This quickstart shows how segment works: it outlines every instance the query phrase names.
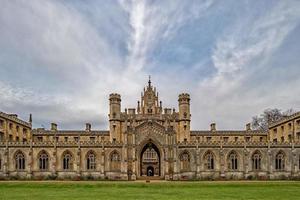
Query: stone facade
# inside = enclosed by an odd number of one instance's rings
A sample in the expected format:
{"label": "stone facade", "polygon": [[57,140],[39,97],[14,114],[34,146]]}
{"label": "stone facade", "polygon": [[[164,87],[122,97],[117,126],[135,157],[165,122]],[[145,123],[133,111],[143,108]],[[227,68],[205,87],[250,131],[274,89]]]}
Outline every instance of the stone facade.
{"label": "stone facade", "polygon": [[123,180],[133,180],[147,178],[171,180],[193,180],[230,179],[273,179],[300,178],[300,112],[270,126],[269,132],[251,130],[250,124],[247,124],[245,130],[236,131],[226,130],[217,130],[215,122],[211,124],[210,130],[202,131],[196,131],[190,130],[191,117],[190,108],[190,94],[180,94],[178,100],[178,110],[163,107],[156,91],[150,81],[144,89],[137,104],[137,108],[131,108],[121,111],[121,96],[117,94],[110,94],[109,131],[92,130],[91,124],[87,123],[85,129],[76,131],[64,130],[59,130],[56,124],[52,122],[50,131],[40,128],[31,130],[31,116],[29,122],[25,122],[12,115],[1,113],[0,118],[0,177],[24,177],[31,178],[42,177],[73,178],[85,178]]}

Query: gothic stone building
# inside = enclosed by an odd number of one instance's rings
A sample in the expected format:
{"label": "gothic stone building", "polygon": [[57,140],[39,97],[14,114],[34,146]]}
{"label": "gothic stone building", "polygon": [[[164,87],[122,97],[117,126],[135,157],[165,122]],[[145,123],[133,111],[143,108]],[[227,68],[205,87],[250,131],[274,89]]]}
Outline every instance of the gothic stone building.
{"label": "gothic stone building", "polygon": [[17,116],[0,112],[0,177],[16,177],[31,178],[44,177],[71,178],[86,178],[122,180],[133,180],[147,178],[175,180],[238,179],[246,179],[250,178],[271,179],[296,178],[300,176],[300,113],[295,114],[271,125],[268,132],[252,130],[249,123],[244,130],[217,130],[215,122],[211,124],[210,130],[195,131],[190,129],[191,118],[190,107],[190,94],[180,94],[178,100],[178,112],[174,109],[163,108],[155,89],[149,81],[141,96],[136,108],[131,108],[121,111],[121,98],[119,94],[109,94],[109,131],[92,130],[91,124],[87,123],[85,130],[59,130],[56,124],[52,122],[50,131],[43,128],[32,129],[32,118],[27,122],[20,120]]}

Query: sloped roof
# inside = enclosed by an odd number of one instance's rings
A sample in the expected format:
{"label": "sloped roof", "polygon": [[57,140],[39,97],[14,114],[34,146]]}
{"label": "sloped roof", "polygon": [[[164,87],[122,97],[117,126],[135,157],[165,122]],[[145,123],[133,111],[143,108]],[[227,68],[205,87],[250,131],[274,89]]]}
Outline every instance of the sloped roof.
{"label": "sloped roof", "polygon": [[0,111],[0,117],[2,117],[6,119],[10,120],[14,122],[25,126],[29,128],[33,127],[32,126],[30,123],[20,119],[19,118],[6,113]]}
{"label": "sloped roof", "polygon": [[287,117],[285,117],[282,119],[269,125],[269,128],[271,128],[283,123],[285,123],[296,118],[300,118],[300,112],[297,112]]}

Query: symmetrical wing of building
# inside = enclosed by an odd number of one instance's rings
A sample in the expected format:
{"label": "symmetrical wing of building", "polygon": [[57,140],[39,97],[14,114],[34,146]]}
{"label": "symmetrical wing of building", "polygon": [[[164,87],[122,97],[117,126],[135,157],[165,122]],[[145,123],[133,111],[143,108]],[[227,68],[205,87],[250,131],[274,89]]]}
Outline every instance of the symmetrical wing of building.
{"label": "symmetrical wing of building", "polygon": [[0,177],[16,177],[39,178],[44,177],[73,178],[92,178],[99,179],[132,180],[148,177],[170,180],[205,179],[245,179],[249,178],[268,179],[278,179],[300,177],[300,112],[285,118],[271,125],[268,132],[251,130],[250,123],[246,125],[245,130],[217,130],[216,125],[212,122],[210,129],[205,131],[196,131],[190,130],[191,117],[190,108],[190,95],[185,93],[179,95],[178,102],[178,112],[174,109],[163,108],[156,91],[149,81],[143,92],[136,108],[131,108],[121,111],[121,96],[117,94],[110,94],[109,131],[92,130],[91,124],[87,123],[84,130],[59,130],[56,124],[52,122],[50,131],[43,128],[32,129],[32,119],[27,122],[21,120],[15,115],[0,112]]}

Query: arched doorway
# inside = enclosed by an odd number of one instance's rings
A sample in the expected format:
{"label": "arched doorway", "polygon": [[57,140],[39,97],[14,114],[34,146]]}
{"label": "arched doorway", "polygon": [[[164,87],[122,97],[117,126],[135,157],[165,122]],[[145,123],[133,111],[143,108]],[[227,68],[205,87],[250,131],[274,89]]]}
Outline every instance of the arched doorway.
{"label": "arched doorway", "polygon": [[150,140],[149,141],[143,148],[140,155],[140,176],[145,177],[147,176],[152,177],[159,177],[161,174],[160,167],[161,169],[161,164],[160,162],[161,158],[159,150],[155,144]]}
{"label": "arched doorway", "polygon": [[148,166],[147,169],[147,176],[154,176],[154,168],[152,166]]}

